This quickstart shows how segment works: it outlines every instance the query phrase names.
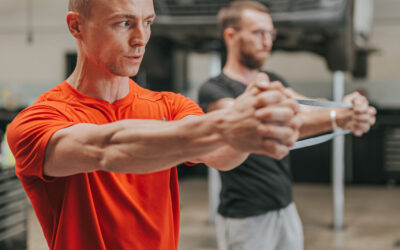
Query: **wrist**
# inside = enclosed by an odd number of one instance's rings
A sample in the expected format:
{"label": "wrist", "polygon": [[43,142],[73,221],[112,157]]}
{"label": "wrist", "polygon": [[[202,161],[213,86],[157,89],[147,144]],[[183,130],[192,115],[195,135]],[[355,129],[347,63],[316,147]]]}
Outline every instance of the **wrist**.
{"label": "wrist", "polygon": [[229,145],[229,140],[226,135],[226,133],[229,129],[231,126],[229,116],[228,114],[229,112],[227,108],[223,108],[225,109],[221,109],[211,113],[213,114],[213,115],[210,120],[213,125],[213,131],[216,135],[218,138],[219,142],[221,142],[224,144]]}
{"label": "wrist", "polygon": [[216,110],[214,111],[206,114],[207,118],[205,119],[209,125],[209,130],[208,132],[210,136],[214,138],[215,142],[213,143],[217,143],[221,146],[226,143],[225,133],[227,129],[228,125],[228,123],[226,114],[226,110],[225,108],[223,109]]}
{"label": "wrist", "polygon": [[173,130],[172,134],[177,135],[177,139],[174,140],[182,149],[182,151],[185,155],[186,160],[191,160],[210,153],[219,147],[226,144],[225,143],[222,136],[219,130],[219,123],[221,123],[221,119],[218,111],[214,111],[201,116],[193,116],[187,119],[185,118],[177,122],[180,126],[174,126],[170,128]]}
{"label": "wrist", "polygon": [[336,118],[335,120],[338,128],[346,129],[348,123],[351,121],[353,113],[352,109],[335,109],[336,113]]}

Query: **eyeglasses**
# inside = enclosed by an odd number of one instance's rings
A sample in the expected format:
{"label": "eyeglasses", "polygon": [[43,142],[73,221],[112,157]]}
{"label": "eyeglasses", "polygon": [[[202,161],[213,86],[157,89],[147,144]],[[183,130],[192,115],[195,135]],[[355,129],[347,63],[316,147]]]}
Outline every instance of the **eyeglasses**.
{"label": "eyeglasses", "polygon": [[[251,31],[252,33],[257,35],[261,38],[264,38],[266,35],[273,40],[275,40],[277,36],[277,32],[274,28],[274,30],[268,30],[259,29]],[[236,31],[240,31],[243,28],[235,26],[237,27],[233,27]]]}
{"label": "eyeglasses", "polygon": [[277,36],[277,31],[275,30],[263,30],[259,29],[261,30],[256,30],[252,32],[260,36],[261,37],[265,37],[266,35],[273,40],[275,40]]}

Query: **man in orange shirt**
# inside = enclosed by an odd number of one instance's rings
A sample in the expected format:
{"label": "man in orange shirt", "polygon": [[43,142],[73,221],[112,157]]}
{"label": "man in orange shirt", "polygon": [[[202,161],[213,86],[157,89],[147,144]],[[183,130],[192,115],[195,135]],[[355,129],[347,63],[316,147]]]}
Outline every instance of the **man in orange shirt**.
{"label": "man in orange shirt", "polygon": [[167,92],[154,92],[142,88],[128,78],[137,73],[150,35],[150,27],[155,17],[153,0],[70,0],[67,22],[70,33],[75,37],[78,51],[77,67],[68,79],[42,95],[33,105],[22,111],[10,125],[8,131],[8,141],[16,160],[16,171],[31,201],[42,227],[50,249],[163,249],[177,249],[179,230],[179,200],[177,176],[175,165],[186,161],[203,162],[220,170],[228,170],[245,160],[250,152],[262,154],[279,159],[285,156],[298,137],[300,120],[297,116],[298,104],[288,98],[279,84],[267,83],[266,75],[259,75],[257,80],[228,108],[204,115],[196,104],[181,95]]}

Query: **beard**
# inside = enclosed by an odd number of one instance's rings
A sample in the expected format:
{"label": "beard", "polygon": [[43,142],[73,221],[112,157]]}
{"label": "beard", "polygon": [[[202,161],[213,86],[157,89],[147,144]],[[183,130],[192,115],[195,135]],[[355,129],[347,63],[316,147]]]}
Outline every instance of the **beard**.
{"label": "beard", "polygon": [[260,57],[262,56],[257,57],[257,55],[249,53],[244,52],[246,51],[241,50],[239,56],[239,60],[241,64],[250,69],[260,69],[263,65],[267,57]]}
{"label": "beard", "polygon": [[239,45],[240,47],[239,58],[239,62],[246,67],[250,69],[260,69],[263,65],[268,56],[268,54],[265,55],[267,56],[262,56],[253,52],[248,52],[243,49],[244,48],[247,46],[243,41],[240,41]]}

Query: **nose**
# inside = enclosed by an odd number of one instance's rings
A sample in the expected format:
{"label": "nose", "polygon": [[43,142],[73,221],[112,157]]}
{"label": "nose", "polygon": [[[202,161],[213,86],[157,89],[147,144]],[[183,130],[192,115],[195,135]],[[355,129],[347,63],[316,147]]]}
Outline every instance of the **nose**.
{"label": "nose", "polygon": [[145,28],[142,22],[139,23],[138,22],[134,29],[131,30],[130,40],[129,41],[129,45],[132,47],[141,47],[146,45],[147,37]]}

